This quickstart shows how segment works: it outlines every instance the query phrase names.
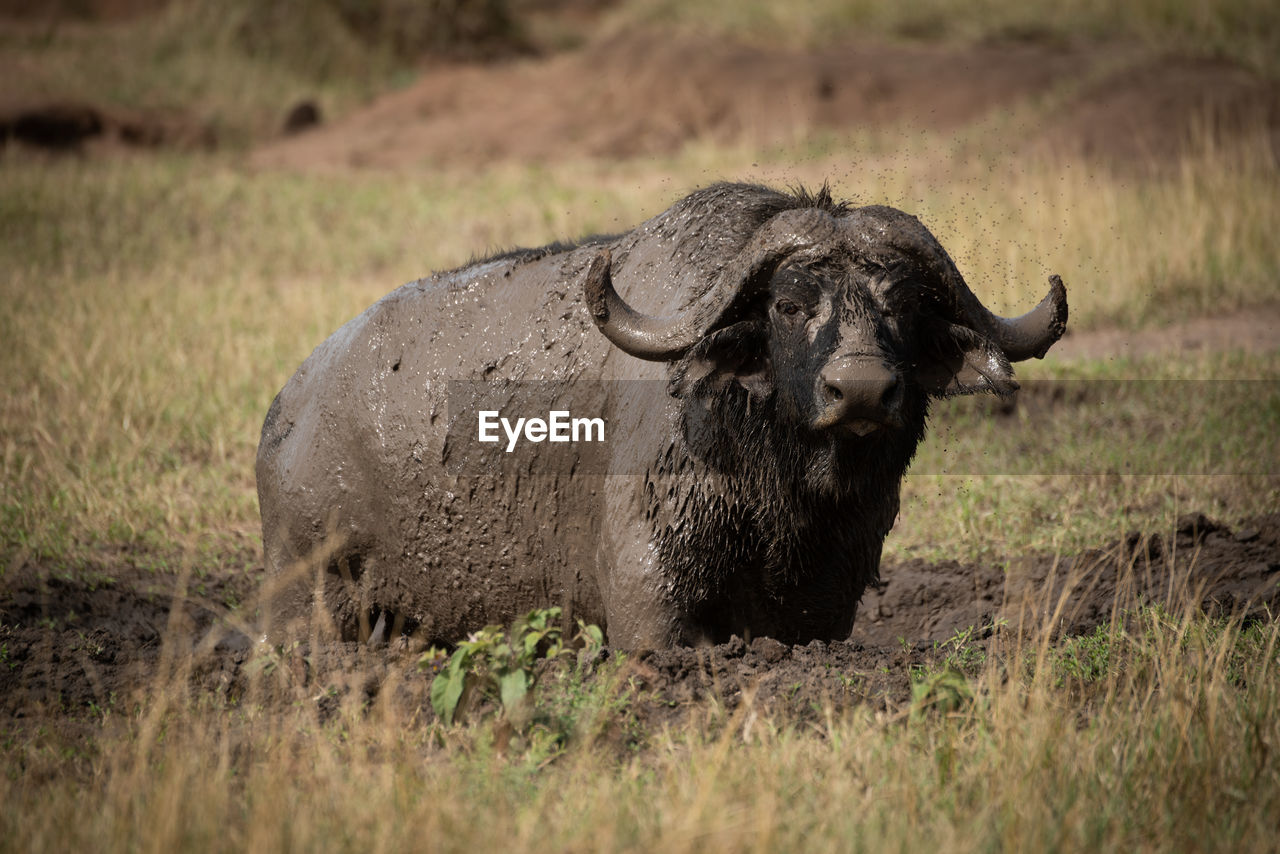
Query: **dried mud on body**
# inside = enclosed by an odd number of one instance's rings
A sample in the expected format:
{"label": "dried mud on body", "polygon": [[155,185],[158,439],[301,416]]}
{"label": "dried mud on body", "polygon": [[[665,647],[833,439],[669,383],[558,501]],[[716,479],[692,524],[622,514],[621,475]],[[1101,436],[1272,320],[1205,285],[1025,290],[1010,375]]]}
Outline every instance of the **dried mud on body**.
{"label": "dried mud on body", "polygon": [[[1122,616],[1115,609],[1192,602],[1211,614],[1243,614],[1246,619],[1267,618],[1280,607],[1280,513],[1259,517],[1231,529],[1199,513],[1181,517],[1175,533],[1133,532],[1116,543],[1061,559],[1052,555],[1014,557],[999,564],[929,563],[918,559],[883,567],[881,584],[865,594],[851,640],[790,646],[768,638],[738,639],[717,646],[632,651],[621,658],[610,648],[553,668],[555,678],[616,678],[634,720],[643,725],[676,721],[709,701],[732,711],[747,697],[762,708],[806,714],[828,706],[869,702],[881,708],[899,708],[909,701],[913,674],[940,665],[963,645],[968,654],[984,656],[994,638],[1016,639],[1022,629],[1077,636]],[[50,724],[78,733],[106,711],[119,710],[163,688],[180,687],[194,697],[236,703],[252,700],[283,711],[299,702],[313,706],[321,721],[346,697],[368,702],[386,689],[408,713],[429,721],[431,675],[417,670],[418,648],[411,636],[374,650],[358,644],[325,643],[314,649],[307,641],[281,655],[257,643],[231,603],[251,603],[263,576],[260,559],[247,549],[220,561],[222,568],[195,574],[156,573],[145,566],[148,556],[124,552],[105,559],[97,574],[81,572],[73,578],[29,564],[8,573],[0,599],[0,718],[8,728]]]}

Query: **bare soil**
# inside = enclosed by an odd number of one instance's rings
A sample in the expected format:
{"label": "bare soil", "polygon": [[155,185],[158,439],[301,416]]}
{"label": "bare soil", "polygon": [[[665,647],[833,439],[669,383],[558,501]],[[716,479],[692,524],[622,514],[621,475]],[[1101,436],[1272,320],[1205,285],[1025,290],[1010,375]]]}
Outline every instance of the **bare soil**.
{"label": "bare soil", "polygon": [[324,169],[351,167],[432,168],[458,164],[477,166],[502,160],[545,161],[585,157],[618,158],[667,154],[693,140],[765,146],[795,142],[817,131],[896,130],[953,131],[1002,111],[1027,116],[1005,143],[1010,150],[1059,150],[1116,163],[1163,163],[1194,146],[1256,133],[1280,143],[1280,85],[1228,63],[1141,54],[1119,48],[1071,49],[1029,44],[970,46],[855,44],[809,52],[674,37],[658,33],[629,33],[593,43],[580,51],[495,65],[439,65],[423,73],[415,83],[312,133],[266,143],[251,158],[261,168]]}
{"label": "bare soil", "polygon": [[[993,636],[1049,629],[1056,633],[1077,635],[1109,622],[1118,608],[1189,601],[1211,613],[1263,618],[1280,608],[1280,513],[1257,518],[1231,529],[1198,513],[1181,518],[1175,533],[1133,532],[1122,540],[1074,556],[1030,555],[984,564],[913,561],[884,567],[882,584],[866,593],[851,640],[790,646],[768,638],[738,639],[713,647],[642,651],[627,655],[621,673],[601,666],[618,654],[607,649],[581,662],[588,672],[612,673],[629,697],[630,712],[641,722],[660,722],[684,715],[710,697],[731,709],[748,693],[765,706],[803,712],[827,705],[868,702],[892,709],[908,701],[913,668],[936,666],[949,651],[945,641],[966,634],[973,649],[984,650]],[[260,557],[248,550],[227,556],[198,575],[185,578],[145,568],[154,556],[122,551],[74,573],[53,572],[29,563],[9,569],[0,597],[0,722],[19,725],[54,720],[87,725],[95,712],[124,705],[152,690],[176,670],[198,697],[237,701],[263,669],[265,651],[231,624],[253,631],[234,617],[249,614],[263,575]],[[395,684],[396,699],[430,720],[430,674],[417,671],[414,639],[402,638],[381,649],[334,643],[313,649],[306,643],[283,658],[268,696],[284,707],[302,701],[314,705],[321,720],[352,690],[374,698],[385,684]],[[248,603],[233,612],[228,603]]]}

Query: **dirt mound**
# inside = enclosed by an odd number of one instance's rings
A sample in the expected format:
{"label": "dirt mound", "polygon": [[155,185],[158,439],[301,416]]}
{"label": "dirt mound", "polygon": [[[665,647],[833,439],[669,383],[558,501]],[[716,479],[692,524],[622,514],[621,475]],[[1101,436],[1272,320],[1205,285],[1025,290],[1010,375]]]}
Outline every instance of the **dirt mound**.
{"label": "dirt mound", "polygon": [[[1165,157],[1179,153],[1195,138],[1194,129],[1229,135],[1259,128],[1280,138],[1280,87],[1227,64],[1165,58],[1126,66],[1111,52],[1055,49],[1037,45],[956,47],[860,44],[805,53],[654,34],[631,34],[598,42],[579,52],[494,66],[441,66],[425,73],[417,83],[314,133],[268,144],[254,153],[254,163],[267,168],[403,167],[485,163],[506,159],[542,161],[575,157],[617,158],[669,153],[693,139],[764,146],[792,143],[818,130],[917,128],[949,132],[1002,109],[1012,109],[1096,77],[1010,146],[1061,148],[1103,158]],[[1126,67],[1109,75],[1097,69]]]}
{"label": "dirt mound", "polygon": [[[748,692],[764,704],[803,708],[833,700],[901,704],[910,693],[911,667],[930,666],[943,655],[939,643],[964,632],[980,647],[996,622],[1006,631],[1049,623],[1058,631],[1079,634],[1110,620],[1114,608],[1177,601],[1184,592],[1210,612],[1275,613],[1280,606],[1280,514],[1261,517],[1233,530],[1193,513],[1168,537],[1135,532],[1116,544],[1059,560],[1051,555],[1016,558],[1001,566],[915,560],[884,568],[882,585],[866,593],[851,641],[789,646],[768,638],[738,639],[714,647],[647,651],[628,656],[620,679],[634,690],[644,715],[661,719],[711,696],[732,707]],[[8,571],[0,601],[0,716],[13,719],[100,711],[151,689],[165,661],[187,661],[193,690],[234,699],[274,667],[281,702],[320,697],[331,705],[354,690],[373,698],[392,674],[397,698],[427,710],[430,677],[416,670],[416,649],[410,639],[399,639],[388,649],[372,650],[356,644],[329,644],[311,651],[306,644],[278,660],[237,631],[209,630],[229,616],[228,602],[250,602],[263,577],[256,553],[235,555],[183,591],[177,577],[138,566],[140,555],[123,552],[72,579],[27,565]],[[607,649],[589,664],[597,669],[612,657]],[[1046,614],[1064,591],[1062,612]]]}

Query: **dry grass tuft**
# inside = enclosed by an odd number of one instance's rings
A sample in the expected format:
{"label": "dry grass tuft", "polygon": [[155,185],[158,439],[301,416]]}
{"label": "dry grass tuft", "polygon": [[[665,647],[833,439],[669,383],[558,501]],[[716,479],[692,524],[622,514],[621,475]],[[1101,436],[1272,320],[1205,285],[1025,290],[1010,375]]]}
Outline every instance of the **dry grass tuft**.
{"label": "dry grass tuft", "polygon": [[605,674],[594,681],[563,680],[544,700],[575,709],[567,740],[512,739],[493,718],[450,729],[431,721],[423,679],[360,651],[327,660],[310,651],[311,682],[298,678],[301,661],[260,646],[248,666],[252,682],[239,698],[202,693],[191,686],[200,667],[178,625],[170,625],[154,684],[87,727],[90,737],[71,741],[43,728],[14,728],[0,749],[9,772],[0,777],[0,826],[14,851],[88,846],[96,850],[394,850],[428,845],[437,850],[832,850],[939,847],[946,850],[1119,848],[1263,850],[1274,836],[1270,818],[1280,806],[1280,689],[1276,674],[1280,624],[1204,618],[1191,606],[1195,591],[1173,590],[1165,606],[1118,609],[1111,623],[1082,638],[1056,638],[1051,630],[1071,608],[1070,585],[1055,599],[1042,593],[1029,604],[1030,629],[1004,629],[986,646],[955,645],[955,662],[915,671],[913,701],[881,708],[837,702],[791,711],[759,707],[748,690],[732,713],[715,704],[684,707],[686,725],[647,729],[621,754],[601,733],[599,713],[620,718],[641,696]]}

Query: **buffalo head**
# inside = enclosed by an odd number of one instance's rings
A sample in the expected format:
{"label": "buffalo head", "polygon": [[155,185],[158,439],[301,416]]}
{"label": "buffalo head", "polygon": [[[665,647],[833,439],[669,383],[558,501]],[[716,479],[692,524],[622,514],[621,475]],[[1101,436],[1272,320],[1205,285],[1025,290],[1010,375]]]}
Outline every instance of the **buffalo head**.
{"label": "buffalo head", "polygon": [[768,220],[700,298],[676,316],[656,317],[637,312],[620,297],[612,285],[608,250],[602,251],[589,268],[583,291],[599,330],[622,351],[641,359],[673,362],[670,390],[675,397],[738,399],[771,409],[766,422],[785,431],[791,441],[837,447],[852,443],[902,440],[912,451],[922,435],[928,397],[989,391],[1004,395],[1017,389],[1010,363],[1043,355],[1065,330],[1067,306],[1062,280],[1053,275],[1048,294],[1033,311],[1011,320],[992,314],[975,296],[942,246],[915,217],[889,207],[846,208],[820,198],[818,206],[785,210]]}

